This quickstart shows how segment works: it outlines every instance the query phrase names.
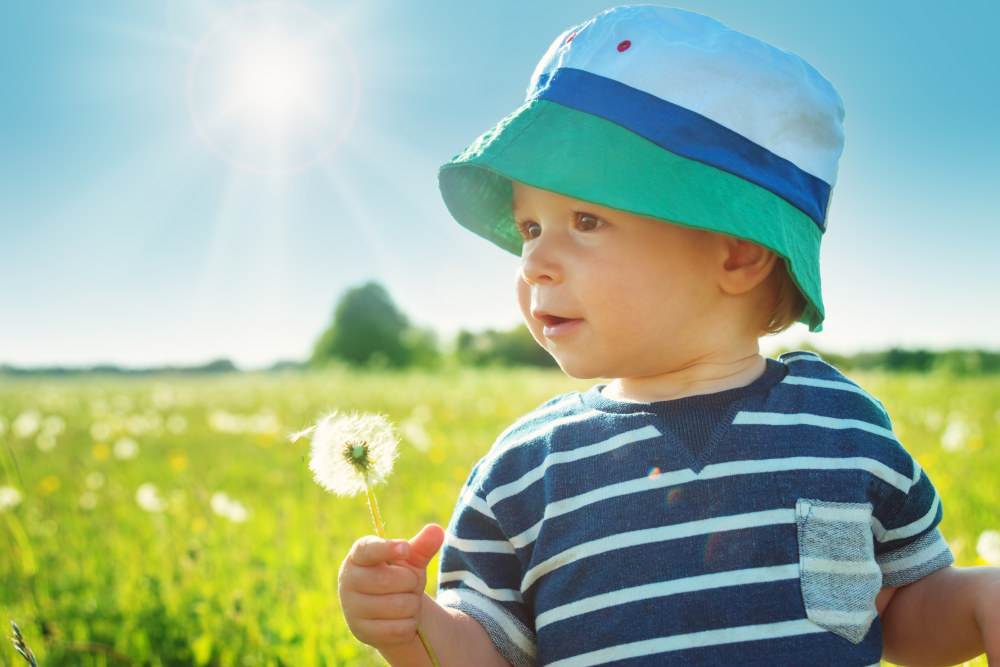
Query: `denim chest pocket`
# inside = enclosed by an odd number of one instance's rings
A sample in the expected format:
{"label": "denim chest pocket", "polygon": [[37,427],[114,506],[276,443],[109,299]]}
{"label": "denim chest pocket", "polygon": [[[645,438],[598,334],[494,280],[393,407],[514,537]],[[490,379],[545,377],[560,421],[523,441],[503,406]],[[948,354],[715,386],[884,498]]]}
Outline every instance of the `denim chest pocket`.
{"label": "denim chest pocket", "polygon": [[875,599],[881,588],[882,574],[875,560],[871,523],[872,507],[869,503],[845,503],[800,499],[796,503],[796,518],[800,572],[800,585],[808,619],[817,625],[856,644],[863,640],[877,614]]}

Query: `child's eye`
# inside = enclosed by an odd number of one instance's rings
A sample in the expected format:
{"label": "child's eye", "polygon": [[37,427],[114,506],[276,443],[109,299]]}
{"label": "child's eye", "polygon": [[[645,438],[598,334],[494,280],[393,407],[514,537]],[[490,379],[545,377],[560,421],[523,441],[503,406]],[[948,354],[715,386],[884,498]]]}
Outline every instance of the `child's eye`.
{"label": "child's eye", "polygon": [[592,215],[584,213],[579,213],[577,216],[576,228],[581,231],[592,231],[607,224],[601,219]]}
{"label": "child's eye", "polygon": [[518,221],[516,224],[519,232],[525,240],[535,239],[539,237],[541,233],[541,226],[537,222],[531,221],[523,221],[525,222]]}

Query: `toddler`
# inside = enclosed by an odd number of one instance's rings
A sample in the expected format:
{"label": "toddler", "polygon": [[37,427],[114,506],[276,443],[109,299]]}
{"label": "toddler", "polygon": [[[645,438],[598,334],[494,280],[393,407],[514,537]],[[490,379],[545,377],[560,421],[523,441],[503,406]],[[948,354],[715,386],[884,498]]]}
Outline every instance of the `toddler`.
{"label": "toddler", "polygon": [[[800,58],[730,29],[707,17],[663,6],[614,8],[556,38],[531,78],[527,102],[440,170],[440,185],[446,204],[460,224],[521,257],[517,279],[519,303],[531,333],[571,377],[609,379],[608,383],[550,400],[508,428],[470,474],[446,533],[431,525],[410,541],[364,538],[355,544],[340,570],[340,601],[353,634],[378,648],[391,664],[428,664],[415,630],[418,619],[444,665],[749,664],[874,665],[882,658],[912,664],[954,664],[985,651],[1000,662],[1000,568],[958,569],[938,528],[942,505],[929,479],[897,440],[882,405],[814,354],[798,351],[773,360],[760,356],[757,339],[801,321],[816,332],[824,319],[819,276],[819,248],[843,143],[841,99],[829,83]],[[423,593],[426,565],[443,543],[436,600]]]}

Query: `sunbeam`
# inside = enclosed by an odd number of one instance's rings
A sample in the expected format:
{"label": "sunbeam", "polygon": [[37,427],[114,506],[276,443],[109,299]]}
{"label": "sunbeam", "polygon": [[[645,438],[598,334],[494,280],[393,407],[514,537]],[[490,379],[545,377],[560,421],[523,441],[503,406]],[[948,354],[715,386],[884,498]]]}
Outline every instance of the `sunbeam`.
{"label": "sunbeam", "polygon": [[188,72],[187,97],[191,117],[199,135],[212,151],[234,166],[257,173],[278,174],[304,170],[326,159],[348,134],[358,108],[360,87],[357,66],[349,45],[330,21],[301,5],[286,3],[260,3],[231,12],[209,29],[193,53]]}

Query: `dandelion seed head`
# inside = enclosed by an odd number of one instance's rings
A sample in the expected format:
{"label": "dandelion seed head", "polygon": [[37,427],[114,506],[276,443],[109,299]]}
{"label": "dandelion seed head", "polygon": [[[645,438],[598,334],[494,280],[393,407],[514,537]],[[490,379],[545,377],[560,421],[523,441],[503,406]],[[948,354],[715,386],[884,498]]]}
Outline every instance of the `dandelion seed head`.
{"label": "dandelion seed head", "polygon": [[328,491],[341,496],[351,496],[365,491],[367,485],[382,483],[391,472],[397,453],[397,438],[390,422],[384,416],[372,414],[357,414],[343,415],[335,412],[318,421],[313,434],[309,468],[313,472],[315,481]]}
{"label": "dandelion seed head", "polygon": [[346,460],[354,469],[363,474],[367,474],[371,467],[371,460],[369,456],[367,441],[359,442],[348,442],[344,444],[343,453]]}
{"label": "dandelion seed head", "polygon": [[315,431],[316,427],[314,424],[314,426],[295,432],[289,435],[289,440],[293,443],[297,442],[300,438],[306,437],[312,434]]}

